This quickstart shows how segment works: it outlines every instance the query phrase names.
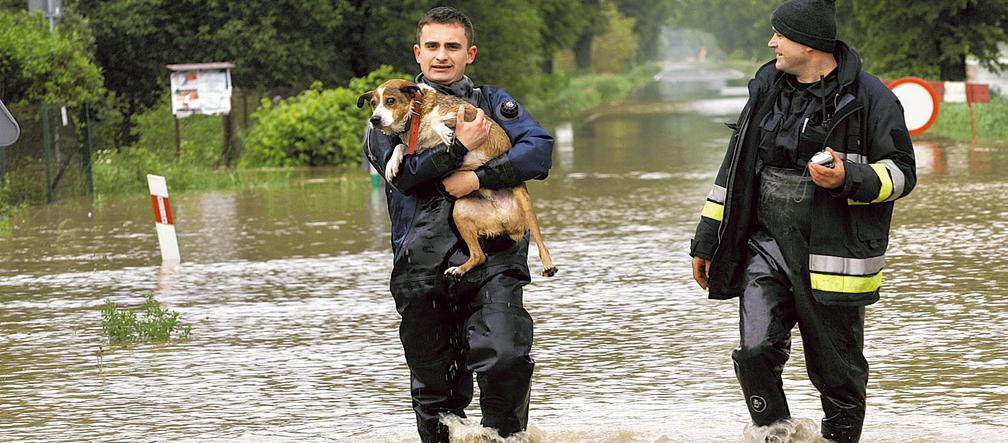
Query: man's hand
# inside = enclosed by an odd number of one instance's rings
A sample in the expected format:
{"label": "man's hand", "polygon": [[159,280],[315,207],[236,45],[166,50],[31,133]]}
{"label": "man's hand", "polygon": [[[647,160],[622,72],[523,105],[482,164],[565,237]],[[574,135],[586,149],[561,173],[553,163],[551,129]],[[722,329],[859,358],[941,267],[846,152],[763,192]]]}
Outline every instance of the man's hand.
{"label": "man's hand", "polygon": [[704,290],[708,289],[709,272],[711,264],[711,261],[698,257],[692,257],[692,268],[694,279],[700,286]]}
{"label": "man's hand", "polygon": [[815,184],[826,189],[834,189],[843,185],[845,176],[845,171],[843,162],[832,148],[827,147],[826,150],[833,156],[833,167],[830,168],[810,162],[808,164],[808,168],[812,179]]}
{"label": "man's hand", "polygon": [[470,122],[465,122],[465,110],[464,106],[459,106],[456,118],[455,129],[455,138],[470,150],[481,145],[488,138],[492,121],[485,117],[485,113],[481,108],[477,108],[475,118]]}
{"label": "man's hand", "polygon": [[474,171],[457,171],[442,180],[443,185],[446,191],[455,198],[461,198],[479,189],[480,184],[479,179]]}

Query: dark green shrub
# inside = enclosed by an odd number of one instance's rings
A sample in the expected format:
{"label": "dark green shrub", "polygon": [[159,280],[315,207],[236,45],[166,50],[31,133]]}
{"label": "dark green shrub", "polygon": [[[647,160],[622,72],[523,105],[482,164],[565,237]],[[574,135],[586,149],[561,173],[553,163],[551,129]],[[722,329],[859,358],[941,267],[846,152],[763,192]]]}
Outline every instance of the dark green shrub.
{"label": "dark green shrub", "polygon": [[116,344],[147,341],[156,342],[168,341],[174,330],[180,338],[189,338],[191,331],[191,326],[179,327],[179,313],[161,307],[160,303],[155,300],[153,294],[148,294],[144,302],[142,317],[138,318],[137,313],[130,309],[124,309],[120,310],[114,302],[108,299],[102,312],[102,328],[108,337],[111,344]]}
{"label": "dark green shrub", "polygon": [[325,90],[320,82],[315,82],[311,88],[298,95],[281,101],[276,104],[264,99],[261,108],[252,115],[255,123],[245,139],[245,149],[241,162],[245,166],[292,166],[347,165],[359,162],[361,155],[361,139],[369,110],[356,108],[357,98],[364,92],[392,78],[410,78],[406,75],[393,72],[391,67],[383,66],[364,77],[351,80],[349,86]]}

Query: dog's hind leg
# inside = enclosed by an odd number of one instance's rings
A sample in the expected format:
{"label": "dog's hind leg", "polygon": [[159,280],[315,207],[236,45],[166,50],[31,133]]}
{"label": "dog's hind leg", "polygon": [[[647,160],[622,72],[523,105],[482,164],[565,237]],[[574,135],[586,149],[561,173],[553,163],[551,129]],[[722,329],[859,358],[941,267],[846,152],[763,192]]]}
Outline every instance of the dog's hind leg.
{"label": "dog's hind leg", "polygon": [[462,276],[471,269],[482,264],[486,261],[486,257],[479,243],[479,233],[476,222],[468,218],[469,215],[474,215],[479,213],[472,209],[465,207],[470,203],[465,199],[460,199],[455,202],[453,210],[453,218],[460,235],[468,247],[469,252],[469,256],[468,260],[460,265],[449,268],[445,271],[445,276],[451,278],[458,278]]}
{"label": "dog's hind leg", "polygon": [[525,184],[522,184],[514,189],[514,196],[532,236],[536,243],[540,259],[543,265],[542,276],[551,277],[555,275],[558,269],[553,263],[551,256],[544,242],[540,229],[538,220]]}

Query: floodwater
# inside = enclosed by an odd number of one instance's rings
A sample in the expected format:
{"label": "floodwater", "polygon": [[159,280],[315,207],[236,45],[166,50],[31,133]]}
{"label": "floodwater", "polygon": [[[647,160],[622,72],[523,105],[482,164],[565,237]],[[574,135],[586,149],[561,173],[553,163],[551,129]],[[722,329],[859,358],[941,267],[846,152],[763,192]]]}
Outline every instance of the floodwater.
{"label": "floodwater", "polygon": [[[0,245],[0,440],[126,440],[417,442],[408,391],[409,378],[397,334],[398,317],[386,288],[391,258],[384,198],[363,173],[303,172],[289,184],[253,190],[178,194],[171,197],[183,261],[177,268],[161,268],[149,197],[145,194],[94,203],[66,203],[30,209]],[[524,297],[536,324],[533,355],[537,360],[530,417],[532,440],[546,442],[739,442],[749,420],[729,357],[737,342],[737,301],[712,301],[692,282],[687,247],[729,135],[723,123],[737,113],[744,98],[722,96],[739,90],[714,86],[705,98],[690,96],[681,111],[662,115],[599,118],[588,125],[573,125],[572,138],[557,145],[550,179],[530,185],[545,235],[561,272],[552,280],[535,276]],[[867,309],[866,353],[872,368],[864,442],[1003,442],[1008,411],[1008,146],[965,144],[915,139],[920,184],[910,197],[897,202],[881,302]],[[101,329],[101,309],[106,299],[137,308],[150,292],[193,327],[190,340],[109,348]],[[799,339],[783,380],[794,416],[817,422],[821,417],[818,398],[805,373]],[[670,74],[647,93],[676,101],[678,84]],[[532,247],[530,266],[540,265]]]}

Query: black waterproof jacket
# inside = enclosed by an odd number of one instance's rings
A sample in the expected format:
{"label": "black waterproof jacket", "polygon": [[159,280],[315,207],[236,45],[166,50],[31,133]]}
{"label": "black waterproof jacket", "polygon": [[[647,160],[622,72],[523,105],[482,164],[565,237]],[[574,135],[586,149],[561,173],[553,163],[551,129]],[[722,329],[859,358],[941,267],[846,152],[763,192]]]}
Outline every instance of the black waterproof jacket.
{"label": "black waterproof jacket", "polygon": [[[458,265],[466,259],[467,249],[455,229],[451,214],[454,200],[443,188],[440,180],[461,166],[467,149],[456,141],[451,147],[440,146],[404,157],[399,173],[385,188],[392,227],[391,239],[394,256],[390,287],[393,295],[406,296],[436,290],[445,286],[443,273],[450,265]],[[475,171],[482,187],[496,189],[516,186],[529,179],[545,179],[552,164],[553,137],[543,128],[504,90],[491,86],[474,87],[468,76],[450,86],[427,82],[421,74],[417,79],[444,93],[457,96],[481,108],[502,127],[509,137],[513,147],[508,152],[490,161]],[[376,169],[382,174],[395,146],[402,142],[398,136],[389,136],[369,126],[365,133],[363,147],[365,155]],[[527,269],[527,255],[515,252],[511,239],[503,238],[481,240],[488,256],[485,268],[519,266]],[[504,111],[516,105],[518,109],[517,115]],[[479,267],[469,273],[478,274]]]}
{"label": "black waterproof jacket", "polygon": [[[860,56],[851,48],[838,40],[834,55],[838,63],[837,79],[839,86],[828,100],[829,119],[823,148],[832,147],[843,160],[846,173],[843,186],[833,190],[816,187],[813,196],[813,224],[810,231],[809,269],[812,293],[818,301],[829,304],[866,305],[878,300],[893,205],[893,201],[910,193],[916,183],[914,153],[899,101],[878,78],[862,71]],[[759,190],[757,156],[761,129],[758,124],[772,108],[785,80],[783,72],[777,70],[773,60],[760,68],[748,85],[749,99],[735,124],[725,157],[706,202],[691,247],[690,256],[710,259],[709,298],[726,299],[741,295],[744,288],[743,277],[748,250],[747,243],[756,226],[755,213]]]}

